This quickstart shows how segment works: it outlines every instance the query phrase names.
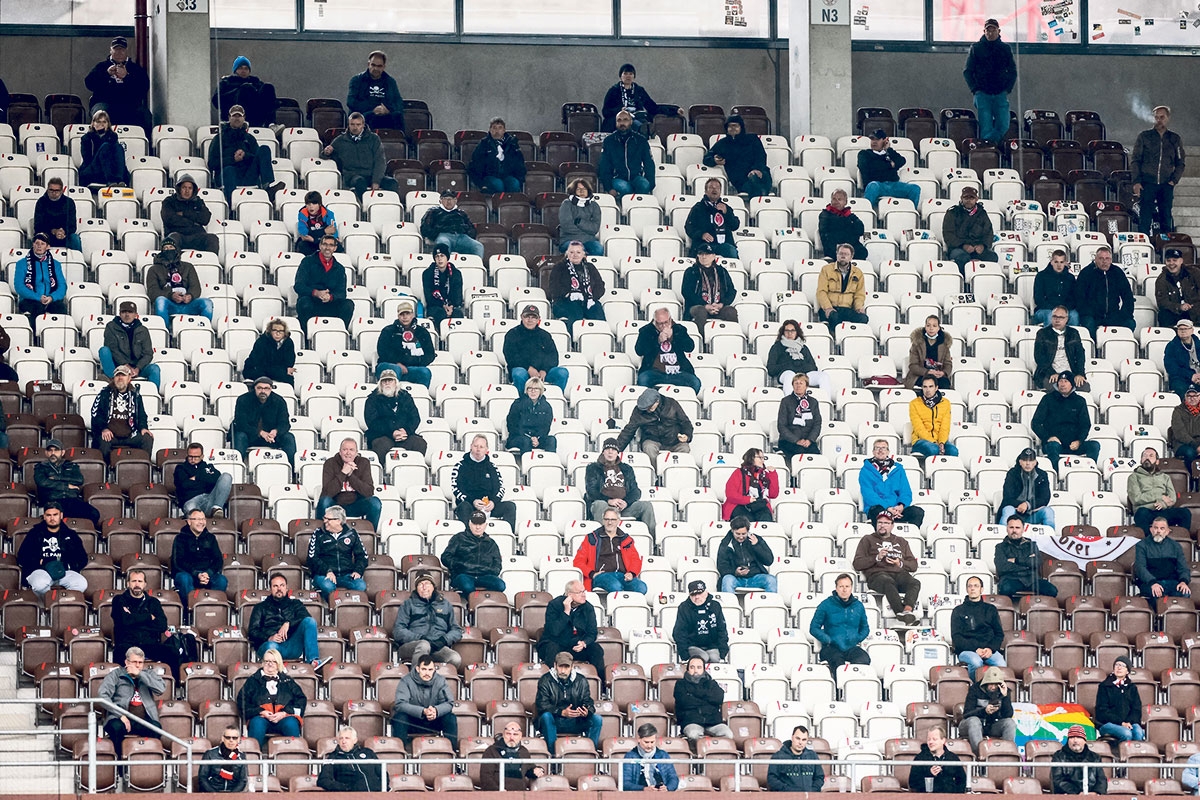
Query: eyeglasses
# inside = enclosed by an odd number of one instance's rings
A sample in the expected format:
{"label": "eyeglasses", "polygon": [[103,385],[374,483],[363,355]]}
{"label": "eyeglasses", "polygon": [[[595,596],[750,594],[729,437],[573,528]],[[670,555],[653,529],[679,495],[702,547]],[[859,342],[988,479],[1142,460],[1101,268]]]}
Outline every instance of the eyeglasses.
{"label": "eyeglasses", "polygon": [[187,460],[191,461],[193,460],[198,461],[203,459],[203,454],[196,455],[188,454],[186,457]]}
{"label": "eyeglasses", "polygon": [[1056,315],[1052,315],[1052,319],[1068,319],[1067,315],[1055,314]]}
{"label": "eyeglasses", "polygon": [[225,740],[240,740],[240,735],[224,735],[221,737]]}
{"label": "eyeglasses", "polygon": [[340,521],[340,518],[329,516],[325,516],[327,517],[323,517],[323,521],[329,522],[330,521]]}

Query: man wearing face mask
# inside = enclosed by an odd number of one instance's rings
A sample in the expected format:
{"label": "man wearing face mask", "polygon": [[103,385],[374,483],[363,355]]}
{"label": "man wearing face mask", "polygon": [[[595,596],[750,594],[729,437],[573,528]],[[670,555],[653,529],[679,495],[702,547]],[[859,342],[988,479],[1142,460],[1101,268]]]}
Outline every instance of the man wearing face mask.
{"label": "man wearing face mask", "polygon": [[1148,532],[1152,518],[1163,517],[1168,523],[1190,529],[1191,513],[1187,508],[1174,508],[1178,498],[1178,494],[1170,477],[1158,469],[1159,456],[1155,448],[1147,447],[1141,452],[1141,464],[1130,473],[1127,486],[1127,493],[1134,512],[1133,517],[1134,525]]}
{"label": "man wearing face mask", "polygon": [[1139,540],[1135,547],[1134,578],[1142,597],[1151,598],[1151,602],[1160,597],[1190,597],[1190,568],[1179,542],[1169,537],[1169,524],[1163,516],[1155,516],[1150,526],[1149,537]]}
{"label": "man wearing face mask", "polygon": [[731,728],[723,722],[722,705],[725,699],[724,689],[707,673],[704,658],[693,657],[688,659],[685,675],[674,684],[675,716],[684,736],[694,743],[705,736],[731,738],[733,734]]}
{"label": "man wearing face mask", "polygon": [[1076,314],[1065,306],[1059,305],[1048,311],[1050,324],[1039,329],[1035,337],[1034,350],[1035,367],[1034,378],[1035,387],[1053,391],[1057,385],[1059,373],[1069,372],[1077,390],[1091,391],[1085,375],[1086,357],[1078,331],[1068,325],[1071,316]]}
{"label": "man wearing face mask", "polygon": [[598,173],[600,185],[608,190],[609,194],[616,197],[628,194],[651,194],[655,185],[656,170],[647,138],[632,131],[634,120],[629,111],[623,110],[617,113],[615,124],[617,130],[606,138],[603,143]]}
{"label": "man wearing face mask", "polygon": [[1182,459],[1190,472],[1193,463],[1200,455],[1200,386],[1191,385],[1185,390],[1183,402],[1175,408],[1172,414],[1170,429],[1170,445],[1176,458]]}
{"label": "man wearing face mask", "polygon": [[585,246],[578,241],[571,241],[562,260],[551,269],[547,295],[551,302],[553,315],[565,322],[569,333],[573,330],[575,322],[583,320],[606,320],[605,313],[601,301],[606,291],[606,287],[603,278],[595,266],[585,258]]}
{"label": "man wearing face mask", "polygon": [[192,264],[180,258],[180,244],[182,237],[177,233],[172,233],[163,240],[160,251],[155,255],[153,263],[146,275],[145,283],[155,312],[164,322],[170,332],[172,317],[176,315],[200,315],[212,321],[213,305],[211,300],[200,297],[202,286],[197,273]]}

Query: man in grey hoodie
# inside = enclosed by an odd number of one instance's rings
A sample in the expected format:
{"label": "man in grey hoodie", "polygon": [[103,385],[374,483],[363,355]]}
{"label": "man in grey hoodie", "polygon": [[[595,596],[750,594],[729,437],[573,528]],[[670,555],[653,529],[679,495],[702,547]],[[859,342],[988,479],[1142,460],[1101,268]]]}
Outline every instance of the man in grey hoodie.
{"label": "man in grey hoodie", "polygon": [[413,736],[443,736],[449,739],[457,751],[458,729],[457,719],[453,713],[453,700],[444,677],[438,674],[433,656],[426,654],[418,657],[408,673],[397,683],[393,715],[391,719],[391,733],[393,737],[403,739],[407,746]]}

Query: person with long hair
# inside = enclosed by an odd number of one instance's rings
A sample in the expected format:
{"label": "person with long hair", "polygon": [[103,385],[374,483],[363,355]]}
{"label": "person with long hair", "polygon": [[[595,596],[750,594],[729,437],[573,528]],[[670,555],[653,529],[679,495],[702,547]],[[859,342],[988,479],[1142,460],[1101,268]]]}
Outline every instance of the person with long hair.
{"label": "person with long hair", "polygon": [[128,185],[130,178],[125,163],[125,152],[112,125],[108,112],[103,110],[97,110],[92,117],[90,129],[82,137],[80,146],[82,159],[79,171],[79,183],[86,185]]}
{"label": "person with long hair", "polygon": [[775,342],[769,349],[766,368],[770,377],[778,381],[785,390],[791,388],[794,376],[801,373],[807,376],[809,384],[821,389],[831,398],[833,390],[828,373],[819,370],[814,358],[808,348],[801,324],[796,319],[787,319],[781,325]]}
{"label": "person with long hair", "polygon": [[276,382],[294,385],[295,363],[295,347],[286,321],[278,318],[268,323],[266,330],[255,342],[251,351],[243,365],[243,377],[247,380],[253,380],[264,376]]}
{"label": "person with long hair", "polygon": [[246,680],[237,694],[237,701],[239,712],[246,724],[247,734],[257,740],[262,749],[266,751],[268,735],[300,736],[302,719],[308,700],[298,683],[284,671],[283,657],[278,650],[271,649],[261,654],[261,668]]}
{"label": "person with long hair", "polygon": [[560,251],[565,253],[572,242],[580,242],[587,254],[593,256],[604,256],[604,249],[597,236],[601,227],[601,209],[594,197],[592,187],[588,181],[581,178],[572,182],[568,189],[568,197],[560,204],[559,215]]}
{"label": "person with long hair", "polygon": [[765,467],[763,450],[756,448],[751,448],[745,452],[741,466],[731,474],[726,484],[726,498],[722,510],[722,519],[729,520],[736,515],[742,515],[748,518],[750,522],[769,522],[774,521],[770,499],[778,497],[780,489],[777,471]]}

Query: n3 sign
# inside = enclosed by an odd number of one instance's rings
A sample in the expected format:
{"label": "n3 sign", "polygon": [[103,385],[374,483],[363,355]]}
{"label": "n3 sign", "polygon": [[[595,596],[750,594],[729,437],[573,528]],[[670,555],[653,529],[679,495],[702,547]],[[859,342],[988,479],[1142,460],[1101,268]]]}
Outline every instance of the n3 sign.
{"label": "n3 sign", "polygon": [[810,25],[816,25],[850,26],[849,0],[810,0],[811,7]]}
{"label": "n3 sign", "polygon": [[183,13],[208,13],[209,0],[170,0],[167,4],[168,10],[172,12]]}

